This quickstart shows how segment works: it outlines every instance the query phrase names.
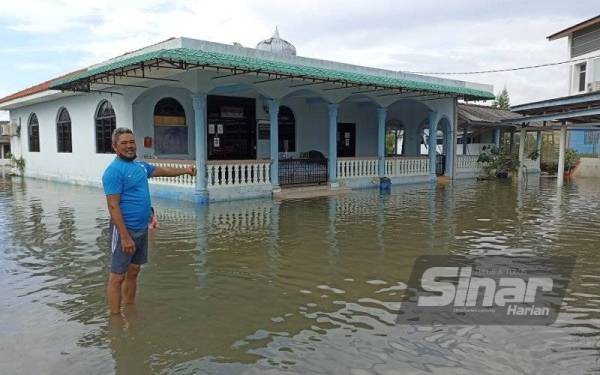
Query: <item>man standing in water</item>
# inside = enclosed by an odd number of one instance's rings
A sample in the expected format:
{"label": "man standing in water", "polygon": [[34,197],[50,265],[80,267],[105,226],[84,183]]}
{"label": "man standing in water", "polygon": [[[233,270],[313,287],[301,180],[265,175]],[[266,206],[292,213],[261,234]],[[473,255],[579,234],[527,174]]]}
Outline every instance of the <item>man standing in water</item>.
{"label": "man standing in water", "polygon": [[137,280],[141,265],[147,262],[148,240],[148,225],[151,215],[151,203],[148,182],[148,178],[155,177],[172,177],[188,174],[192,176],[196,176],[196,168],[192,166],[185,168],[170,168],[156,167],[146,162],[137,160],[135,138],[133,132],[126,128],[116,128],[112,135],[112,146],[117,156],[106,169],[102,178],[103,186],[111,219],[111,268],[107,288],[107,297],[112,315],[120,313],[121,301],[125,304],[133,304],[135,299]]}

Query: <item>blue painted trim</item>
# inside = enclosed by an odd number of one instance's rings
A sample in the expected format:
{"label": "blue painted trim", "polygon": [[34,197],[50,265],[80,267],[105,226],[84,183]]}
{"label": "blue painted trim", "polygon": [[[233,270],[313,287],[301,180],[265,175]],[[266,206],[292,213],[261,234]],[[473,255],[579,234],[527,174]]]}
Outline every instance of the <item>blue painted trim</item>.
{"label": "blue painted trim", "polygon": [[279,152],[278,148],[279,144],[278,131],[278,116],[280,104],[279,100],[275,99],[269,99],[268,102],[269,107],[270,127],[270,145],[271,167],[271,183],[273,187],[279,187],[279,170],[278,166]]}
{"label": "blue painted trim", "polygon": [[387,111],[386,108],[380,107],[377,108],[378,122],[378,175],[381,177],[385,175],[385,127]]}
{"label": "blue painted trim", "polygon": [[338,104],[328,104],[329,132],[329,136],[328,159],[328,179],[330,183],[335,183],[337,180],[337,124]]}
{"label": "blue painted trim", "polygon": [[208,194],[204,193],[199,193],[192,189],[180,188],[175,187],[159,186],[150,184],[150,192],[152,197],[155,198],[166,199],[176,201],[181,201],[190,202],[196,204],[209,204],[209,198]]}
{"label": "blue painted trim", "polygon": [[206,162],[207,156],[207,132],[206,115],[207,95],[204,93],[197,93],[192,96],[193,101],[195,125],[195,138],[196,160],[197,175],[196,178],[196,193],[206,194],[207,180]]}
{"label": "blue painted trim", "polygon": [[430,172],[430,176],[436,177],[436,158],[437,136],[437,131],[438,113],[435,111],[430,112],[428,117],[429,123],[429,150]]}

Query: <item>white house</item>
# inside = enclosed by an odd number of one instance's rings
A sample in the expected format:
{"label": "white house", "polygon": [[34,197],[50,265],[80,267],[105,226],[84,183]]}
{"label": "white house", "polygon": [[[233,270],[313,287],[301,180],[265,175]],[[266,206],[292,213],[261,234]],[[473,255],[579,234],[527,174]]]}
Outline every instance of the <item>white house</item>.
{"label": "white house", "polygon": [[[600,15],[599,15],[548,36],[549,41],[558,40],[564,38],[568,38],[569,76],[568,96],[573,96],[591,93],[600,94]],[[589,130],[573,130],[568,133],[568,146],[582,154],[600,156],[600,132],[591,129]]]}
{"label": "white house", "polygon": [[456,151],[457,103],[459,99],[470,101],[486,100],[494,98],[492,86],[365,67],[297,56],[295,46],[280,38],[277,31],[273,36],[252,48],[184,38],[173,38],[77,71],[0,99],[0,109],[10,111],[11,147],[15,156],[25,158],[24,176],[99,186],[102,171],[113,158],[109,136],[115,127],[129,127],[135,131],[139,157],[156,164],[169,165],[195,164],[200,172],[196,179],[185,177],[159,179],[150,186],[154,195],[197,201],[220,200],[264,196],[291,186],[317,184],[333,189],[342,186],[353,188],[378,186],[380,177],[389,177],[393,184],[434,181],[438,173],[452,178],[471,177],[478,166],[471,155],[462,163]]}

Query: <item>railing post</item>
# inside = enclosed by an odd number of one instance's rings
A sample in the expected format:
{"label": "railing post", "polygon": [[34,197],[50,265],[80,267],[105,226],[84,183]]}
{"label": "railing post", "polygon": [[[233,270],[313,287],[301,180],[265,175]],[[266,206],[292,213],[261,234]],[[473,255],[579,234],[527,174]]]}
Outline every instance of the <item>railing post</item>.
{"label": "railing post", "polygon": [[328,159],[328,178],[330,185],[335,185],[337,182],[336,168],[337,164],[337,124],[338,104],[329,104],[328,108],[329,122],[329,136]]}
{"label": "railing post", "polygon": [[279,100],[274,99],[270,99],[268,102],[269,107],[270,125],[270,144],[271,166],[271,183],[274,189],[279,189],[279,152],[278,145],[279,147],[278,126],[278,114],[280,105]]}
{"label": "railing post", "polygon": [[196,193],[202,194],[206,194],[207,190],[206,165],[207,153],[206,155],[207,139],[206,111],[207,97],[206,93],[198,93],[193,95],[192,94],[195,123],[195,158],[197,174],[196,177]]}
{"label": "railing post", "polygon": [[385,174],[384,166],[385,160],[385,125],[387,112],[386,108],[382,107],[377,107],[378,123],[378,172],[379,177],[383,177]]}

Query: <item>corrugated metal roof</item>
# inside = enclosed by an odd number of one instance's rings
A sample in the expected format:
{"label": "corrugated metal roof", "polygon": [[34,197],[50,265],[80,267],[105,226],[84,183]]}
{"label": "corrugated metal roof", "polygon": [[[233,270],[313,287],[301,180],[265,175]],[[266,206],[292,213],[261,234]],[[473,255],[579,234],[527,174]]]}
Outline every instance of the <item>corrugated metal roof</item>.
{"label": "corrugated metal roof", "polygon": [[459,124],[465,123],[469,124],[488,125],[499,124],[502,120],[523,118],[523,116],[517,113],[512,112],[509,110],[500,109],[487,106],[474,105],[459,103],[457,108],[458,114]]}
{"label": "corrugated metal roof", "polygon": [[195,64],[251,71],[258,71],[264,73],[288,75],[305,79],[314,79],[342,81],[351,84],[368,85],[415,90],[462,96],[472,99],[488,100],[494,98],[493,93],[481,90],[459,86],[452,86],[407,79],[396,79],[384,76],[365,74],[269,60],[223,53],[211,52],[185,48],[177,48],[175,49],[163,49],[141,54],[102,65],[87,69],[77,74],[56,80],[50,85],[50,89],[68,89],[69,84],[118,69],[125,68],[138,64],[159,59],[183,62]]}

